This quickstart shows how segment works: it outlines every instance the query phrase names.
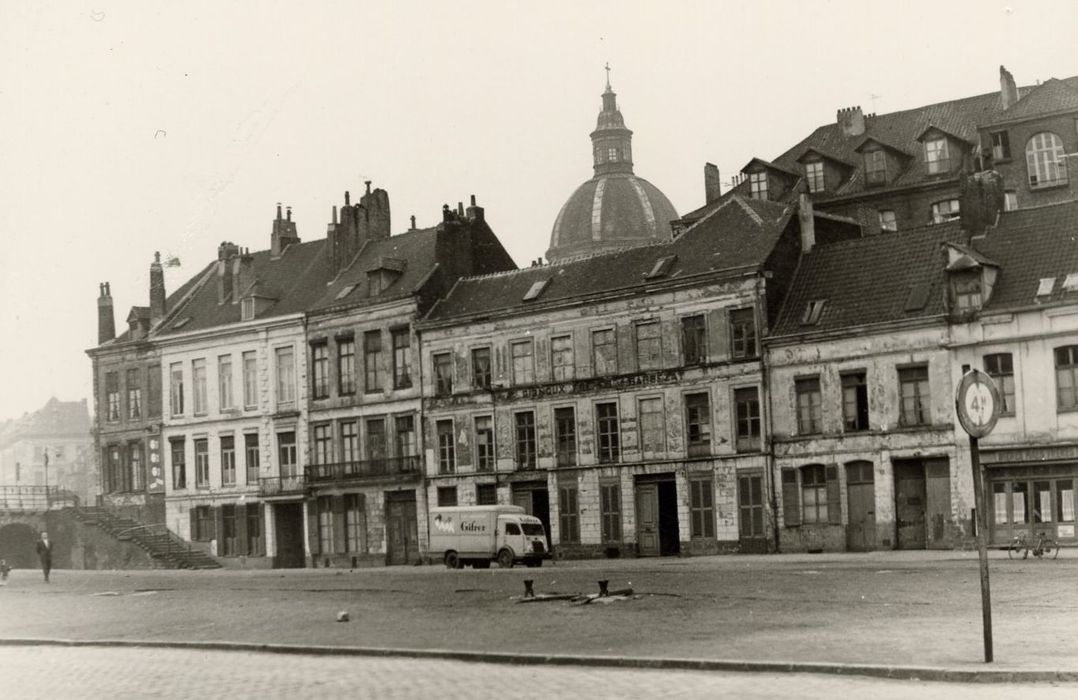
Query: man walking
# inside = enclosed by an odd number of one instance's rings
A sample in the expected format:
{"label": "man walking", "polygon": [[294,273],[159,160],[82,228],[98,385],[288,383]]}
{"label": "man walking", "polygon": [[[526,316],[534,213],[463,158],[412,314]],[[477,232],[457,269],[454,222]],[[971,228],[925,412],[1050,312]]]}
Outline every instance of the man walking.
{"label": "man walking", "polygon": [[43,531],[40,539],[36,544],[36,551],[39,557],[43,572],[45,582],[48,583],[52,565],[52,545],[48,538],[48,533]]}

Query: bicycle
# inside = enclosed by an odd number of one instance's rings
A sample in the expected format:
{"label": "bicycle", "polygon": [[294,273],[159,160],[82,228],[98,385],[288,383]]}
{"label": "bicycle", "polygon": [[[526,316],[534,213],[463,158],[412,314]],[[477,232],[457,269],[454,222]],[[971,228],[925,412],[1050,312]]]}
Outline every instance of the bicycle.
{"label": "bicycle", "polygon": [[1031,552],[1037,559],[1044,558],[1054,559],[1058,556],[1060,547],[1056,541],[1046,536],[1045,532],[1039,532],[1035,542],[1032,542],[1024,536],[1017,536],[1013,539],[1008,548],[1008,557],[1014,560],[1020,551],[1023,559],[1027,559]]}

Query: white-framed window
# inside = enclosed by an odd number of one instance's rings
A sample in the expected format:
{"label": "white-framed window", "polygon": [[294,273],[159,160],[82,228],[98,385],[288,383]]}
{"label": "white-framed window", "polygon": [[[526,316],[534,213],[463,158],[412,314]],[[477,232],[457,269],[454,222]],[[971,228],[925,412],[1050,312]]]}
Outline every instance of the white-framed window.
{"label": "white-framed window", "polygon": [[810,193],[816,193],[824,191],[826,188],[824,173],[824,165],[822,161],[811,162],[805,163],[806,182]]}
{"label": "white-framed window", "polygon": [[1004,196],[1004,211],[1013,211],[1018,209],[1017,193],[1014,191],[1005,191]]}
{"label": "white-framed window", "polygon": [[885,209],[878,212],[881,231],[897,231],[897,221],[895,211]]}
{"label": "white-framed window", "polygon": [[295,378],[294,349],[290,346],[275,348],[277,389],[277,406],[291,406],[295,401]]}
{"label": "white-framed window", "polygon": [[950,172],[951,167],[948,142],[946,138],[940,137],[925,141],[924,145],[925,159],[928,174],[937,174]]}
{"label": "white-framed window", "polygon": [[1047,187],[1066,184],[1068,180],[1064,149],[1061,139],[1055,134],[1051,132],[1041,132],[1031,137],[1026,146],[1026,153],[1029,183],[1031,188]]}
{"label": "white-framed window", "polygon": [[232,387],[233,383],[232,372],[232,359],[231,355],[222,355],[218,357],[218,390],[220,409],[223,411],[234,408],[234,403]]}
{"label": "white-framed window", "polygon": [[192,382],[193,410],[196,415],[205,414],[207,411],[207,390],[206,363],[204,358],[192,360]]}
{"label": "white-framed window", "polygon": [[960,203],[958,199],[950,199],[933,203],[931,207],[932,223],[937,224],[953,220],[958,219],[960,215]]}
{"label": "white-framed window", "polygon": [[750,194],[752,198],[760,199],[764,200],[768,199],[768,181],[766,172],[762,172],[749,173],[750,190]]}
{"label": "white-framed window", "polygon": [[887,180],[886,153],[881,149],[864,152],[864,156],[866,185],[885,185]]}

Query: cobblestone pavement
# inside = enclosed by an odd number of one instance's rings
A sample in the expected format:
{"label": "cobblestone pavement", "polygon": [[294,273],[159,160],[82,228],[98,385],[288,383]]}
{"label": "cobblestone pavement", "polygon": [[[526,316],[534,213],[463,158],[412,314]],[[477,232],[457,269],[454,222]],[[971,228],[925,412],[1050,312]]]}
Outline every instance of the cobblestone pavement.
{"label": "cobblestone pavement", "polygon": [[883,680],[829,675],[712,672],[558,667],[512,666],[451,661],[357,657],[329,657],[237,652],[209,652],[167,649],[8,647],[0,649],[0,664],[3,668],[3,697],[23,700],[183,698],[288,698],[437,698],[441,700],[520,699],[541,697],[632,698],[800,698],[869,697],[880,700],[922,698],[990,700],[1023,697],[1051,700],[1076,697],[1078,684],[1022,684],[992,685]]}
{"label": "cobblestone pavement", "polygon": [[[518,653],[833,663],[983,669],[977,554],[968,552],[881,552],[863,555],[743,556],[565,562],[533,569],[451,571],[439,566],[397,567],[358,570],[54,571],[52,584],[43,584],[40,571],[18,570],[0,594],[0,638],[248,642],[260,644],[321,645]],[[996,552],[992,562],[996,670],[1078,671],[1078,638],[1072,625],[1078,614],[1078,550],[1067,550],[1056,561],[1010,561]],[[597,579],[609,579],[611,589],[631,586],[640,597],[607,605],[576,606],[564,601],[517,605],[525,579],[534,579],[537,592],[594,592]],[[337,612],[348,611],[352,622],[336,623]]]}

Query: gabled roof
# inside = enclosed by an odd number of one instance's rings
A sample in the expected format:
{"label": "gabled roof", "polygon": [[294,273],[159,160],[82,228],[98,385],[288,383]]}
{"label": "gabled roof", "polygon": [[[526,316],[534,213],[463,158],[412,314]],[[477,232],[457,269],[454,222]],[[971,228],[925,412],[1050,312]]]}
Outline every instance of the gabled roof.
{"label": "gabled roof", "polygon": [[753,157],[740,171],[744,172],[754,165],[761,165],[766,168],[772,170],[797,178],[801,177],[801,173],[792,165],[783,165],[767,161],[758,157]]}
{"label": "gabled roof", "polygon": [[850,168],[856,167],[855,163],[813,146],[809,146],[805,150],[796,160],[803,163],[805,159],[809,154],[816,154],[822,158]]}
{"label": "gabled roof", "polygon": [[[1065,292],[1062,283],[1067,274],[1078,273],[1078,201],[1001,213],[998,225],[985,236],[974,240],[974,247],[978,252],[999,263],[1000,271],[984,311],[1001,311],[1011,308],[1029,307],[1034,304],[1067,299],[1072,303],[1078,302],[1074,294]],[[1045,278],[1056,278],[1053,294],[1048,297],[1036,297],[1039,281]]]}
{"label": "gabled roof", "polygon": [[[940,244],[961,239],[963,235],[958,221],[903,231],[901,234],[887,233],[864,238],[819,245],[803,257],[792,282],[772,334],[778,336],[853,328],[867,325],[938,316],[944,314]],[[827,300],[818,321],[809,327],[802,322],[809,302]]]}
{"label": "gabled roof", "polygon": [[866,136],[852,149],[858,153],[863,153],[865,146],[871,143],[877,144],[888,150],[907,157],[913,157],[912,153],[895,145],[875,136]]}
{"label": "gabled roof", "polygon": [[944,245],[953,250],[955,254],[953,261],[946,266],[947,271],[956,271],[981,267],[983,266],[1000,267],[998,263],[988,258],[977,251],[965,245],[953,242],[949,242]]}
{"label": "gabled roof", "polygon": [[[461,279],[444,299],[432,308],[426,319],[434,321],[463,317],[509,312],[525,307],[524,298],[537,282],[549,279],[539,296],[527,302],[527,306],[560,302],[582,301],[590,297],[634,288],[643,289],[672,279],[710,272],[737,271],[762,266],[795,213],[795,206],[734,196],[671,242],[640,246],[594,256],[575,258],[509,272]],[[648,274],[662,258],[672,258],[659,278],[647,279]]]}
{"label": "gabled roof", "polygon": [[970,140],[970,139],[947,130],[934,124],[929,123],[916,137],[917,142],[923,142],[928,136],[934,132],[941,133],[955,140],[958,140],[970,144],[975,142]]}
{"label": "gabled roof", "polygon": [[997,122],[1019,120],[1052,112],[1078,110],[1078,84],[1071,79],[1067,82],[1052,78],[1033,88],[1008,109],[998,115]]}
{"label": "gabled roof", "polygon": [[[166,321],[165,326],[169,325],[174,320],[168,315],[176,309],[200,282],[210,268],[205,268],[189,279],[173,292],[167,296],[165,305],[166,313],[165,317]],[[111,345],[128,342],[132,339],[129,328],[114,339],[101,344],[97,347],[105,348]],[[147,318],[149,314],[149,307],[133,307],[133,309],[140,308],[146,309]],[[129,313],[128,323],[131,317]]]}

